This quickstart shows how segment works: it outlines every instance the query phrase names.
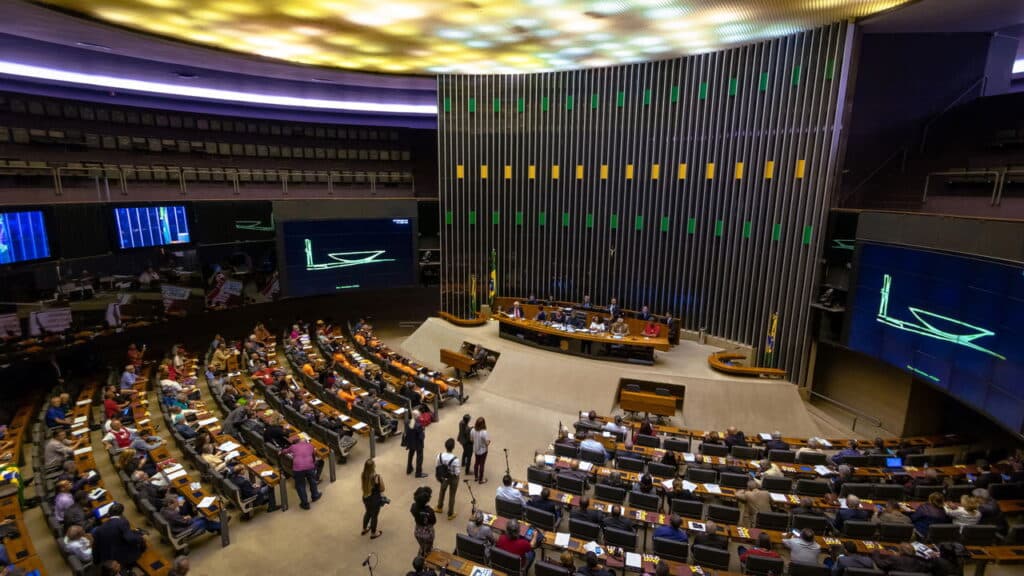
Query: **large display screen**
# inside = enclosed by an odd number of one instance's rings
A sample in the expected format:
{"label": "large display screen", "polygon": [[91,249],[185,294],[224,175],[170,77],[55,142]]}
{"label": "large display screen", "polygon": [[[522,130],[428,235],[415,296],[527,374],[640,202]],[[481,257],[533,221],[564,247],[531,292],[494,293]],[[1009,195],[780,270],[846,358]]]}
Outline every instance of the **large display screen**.
{"label": "large display screen", "polygon": [[195,213],[195,225],[194,235],[197,242],[203,244],[216,244],[249,241],[274,240],[275,226],[271,201],[216,202],[198,202],[193,205]]}
{"label": "large display screen", "polygon": [[851,348],[879,358],[947,392],[993,417],[1014,432],[1024,432],[1024,267],[973,258],[885,245],[865,244],[861,247],[847,343]]}
{"label": "large display screen", "polygon": [[185,205],[168,205],[160,206],[124,207],[114,208],[115,226],[119,247],[125,249],[187,243],[191,241],[187,211]]}
{"label": "large display screen", "polygon": [[44,215],[42,211],[24,211],[20,212],[0,212],[0,264],[8,264],[25,261],[42,259],[50,257],[50,250]]}
{"label": "large display screen", "polygon": [[415,284],[413,220],[402,219],[289,221],[282,224],[286,296],[296,297],[339,292],[344,290],[406,286]]}

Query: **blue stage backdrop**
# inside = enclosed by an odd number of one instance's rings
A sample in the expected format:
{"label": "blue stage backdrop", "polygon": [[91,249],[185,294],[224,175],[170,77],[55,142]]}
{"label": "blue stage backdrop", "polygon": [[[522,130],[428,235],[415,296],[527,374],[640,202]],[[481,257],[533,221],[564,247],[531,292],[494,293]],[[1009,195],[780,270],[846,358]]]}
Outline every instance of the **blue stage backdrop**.
{"label": "blue stage backdrop", "polygon": [[991,416],[1014,432],[1024,431],[1024,295],[1024,267],[973,258],[885,245],[865,244],[861,247],[847,344],[853,349],[881,359],[945,391]]}
{"label": "blue stage backdrop", "polygon": [[383,219],[347,220],[324,220],[290,221],[282,224],[286,283],[286,296],[295,297],[332,293],[346,290],[408,286],[415,283],[413,219]]}
{"label": "blue stage backdrop", "polygon": [[8,264],[32,260],[44,259],[50,257],[50,250],[44,214],[40,211],[25,211],[21,212],[0,212],[0,264]]}
{"label": "blue stage backdrop", "polygon": [[157,246],[191,242],[190,227],[187,211],[185,205],[168,205],[162,206],[119,207],[113,209],[118,245],[123,249]]}

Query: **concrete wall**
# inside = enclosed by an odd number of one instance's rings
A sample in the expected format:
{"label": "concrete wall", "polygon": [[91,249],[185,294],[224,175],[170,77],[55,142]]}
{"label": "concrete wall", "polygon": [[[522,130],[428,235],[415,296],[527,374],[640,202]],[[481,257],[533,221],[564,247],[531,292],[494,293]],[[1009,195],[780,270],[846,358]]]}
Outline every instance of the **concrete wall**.
{"label": "concrete wall", "polygon": [[813,385],[812,390],[881,420],[883,428],[896,435],[903,435],[909,406],[911,402],[912,377],[880,361],[841,348],[820,344],[817,348]]}

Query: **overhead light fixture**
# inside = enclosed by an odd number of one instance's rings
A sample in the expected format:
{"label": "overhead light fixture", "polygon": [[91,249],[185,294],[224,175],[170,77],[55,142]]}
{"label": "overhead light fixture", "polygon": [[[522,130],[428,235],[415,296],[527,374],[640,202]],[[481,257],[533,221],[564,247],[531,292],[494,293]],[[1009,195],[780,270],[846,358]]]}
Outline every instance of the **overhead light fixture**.
{"label": "overhead light fixture", "polygon": [[74,43],[78,46],[87,48],[92,49],[106,51],[112,51],[111,47],[105,45],[81,41]]}
{"label": "overhead light fixture", "polygon": [[437,115],[437,106],[412,104],[321,99],[235,91],[146,81],[92,74],[87,74],[4,61],[0,61],[0,74],[32,79],[53,81],[111,89],[131,91],[175,97],[182,97],[250,104],[342,111],[423,115]]}

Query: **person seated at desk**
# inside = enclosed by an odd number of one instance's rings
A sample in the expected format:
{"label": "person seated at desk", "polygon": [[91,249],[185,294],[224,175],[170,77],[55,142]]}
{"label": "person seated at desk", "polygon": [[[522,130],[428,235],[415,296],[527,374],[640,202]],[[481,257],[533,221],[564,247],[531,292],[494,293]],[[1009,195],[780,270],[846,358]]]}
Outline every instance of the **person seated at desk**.
{"label": "person seated at desk", "polygon": [[93,471],[79,472],[77,465],[73,460],[68,460],[64,462],[61,474],[56,477],[56,481],[65,480],[72,484],[72,491],[76,493],[91,485],[98,483],[100,476]]}
{"label": "person seated at desk", "polygon": [[291,446],[290,433],[285,427],[283,419],[280,415],[275,414],[271,419],[264,429],[263,434],[264,441],[271,444],[279,449],[284,449]]}
{"label": "person seated at desk", "polygon": [[784,451],[788,451],[790,448],[789,444],[783,441],[781,436],[781,432],[777,431],[773,431],[771,435],[771,440],[765,441],[764,446],[766,453],[773,450]]}
{"label": "person seated at desk", "polygon": [[549,316],[550,322],[555,325],[564,325],[568,323],[569,319],[567,315],[560,309],[555,309]]}
{"label": "person seated at desk", "polygon": [[652,322],[654,321],[654,316],[651,312],[648,305],[643,305],[641,310],[638,316],[641,320]]}
{"label": "person seated at desk", "polygon": [[613,433],[625,435],[629,432],[629,428],[623,424],[623,417],[620,415],[616,415],[613,421],[606,422],[602,429]]}
{"label": "person seated at desk", "polygon": [[899,553],[895,554],[887,552],[882,554],[877,548],[872,554],[872,558],[877,567],[884,572],[931,573],[931,561],[918,556],[912,544],[908,542],[903,542],[898,544]]}
{"label": "person seated at desk", "polygon": [[614,572],[601,564],[596,554],[592,551],[588,551],[584,557],[585,565],[579,568],[575,573],[575,575],[590,576],[614,576]]}
{"label": "person seated at desk", "polygon": [[871,517],[871,513],[866,509],[862,508],[860,498],[853,494],[848,494],[846,498],[847,508],[842,508],[836,511],[833,523],[837,531],[842,532],[845,522],[850,521],[868,521]]}
{"label": "person seated at desk", "polygon": [[117,402],[113,393],[107,392],[104,395],[104,415],[105,419],[119,418],[123,421],[131,421],[132,417],[131,411],[129,410],[130,402]]}
{"label": "person seated at desk", "polygon": [[604,516],[602,512],[590,508],[590,498],[584,495],[580,497],[578,507],[570,512],[570,520],[584,521],[596,524],[601,525]]}
{"label": "person seated at desk", "polygon": [[168,495],[164,501],[164,505],[160,512],[161,516],[168,522],[171,532],[176,536],[180,536],[204,531],[219,534],[221,529],[221,523],[209,520],[201,515],[197,517],[182,513],[182,506],[184,498],[174,495]]}
{"label": "person seated at desk", "polygon": [[815,534],[813,529],[805,528],[799,532],[799,537],[784,538],[781,543],[790,550],[790,556],[791,562],[802,564],[819,565],[818,556],[820,552],[820,546],[815,540]]}
{"label": "person seated at desk", "polygon": [[847,447],[832,456],[831,460],[835,465],[841,464],[846,457],[857,456],[862,456],[861,452],[857,449],[858,445],[857,441],[851,439],[849,442]]}
{"label": "person seated at desk", "polygon": [[603,333],[607,331],[607,326],[604,319],[599,315],[592,315],[591,321],[589,325],[589,330],[593,333]]}
{"label": "person seated at desk", "polygon": [[654,495],[656,492],[654,485],[653,478],[650,474],[645,473],[640,476],[640,479],[631,486],[631,490],[637,493]]}
{"label": "person seated at desk", "polygon": [[169,408],[171,415],[171,423],[174,430],[186,440],[194,439],[197,435],[196,429],[189,424],[188,417],[189,413],[194,414],[194,411],[190,410],[186,411],[176,405]]}
{"label": "person seated at desk", "polygon": [[851,540],[847,540],[842,543],[843,552],[836,559],[832,567],[831,572],[831,576],[843,576],[848,568],[855,568],[869,570],[875,570],[874,563],[868,555],[859,553],[856,542]]}
{"label": "person seated at desk", "polygon": [[677,477],[672,480],[672,486],[671,490],[666,491],[665,496],[670,510],[674,499],[677,499],[685,501],[698,501],[699,499],[693,492],[685,487],[682,478]]}
{"label": "person seated at desk", "polygon": [[229,350],[226,346],[223,341],[217,342],[217,347],[209,362],[210,366],[215,372],[227,370],[227,361],[234,356],[233,350]]}
{"label": "person seated at desk", "polygon": [[278,506],[276,502],[276,496],[274,490],[261,479],[256,479],[255,482],[249,476],[245,467],[239,463],[231,467],[231,473],[228,480],[239,489],[240,498],[243,502],[255,498],[253,503],[256,506],[267,504],[266,512],[272,512],[278,510]]}
{"label": "person seated at desk", "polygon": [[160,275],[151,267],[147,267],[139,276],[138,281],[141,289],[148,290],[153,287],[153,283],[155,282],[159,283],[161,279]]}
{"label": "person seated at desk", "polygon": [[580,432],[578,437],[581,441],[579,446],[581,454],[584,451],[600,454],[602,458],[601,462],[602,464],[608,460],[609,456],[607,451],[602,443],[594,438],[593,433]]}
{"label": "person seated at desk", "polygon": [[484,513],[478,510],[473,510],[470,519],[467,524],[466,534],[471,537],[483,541],[485,545],[485,550],[489,552],[490,547],[497,541],[493,531],[489,525],[484,524]]}
{"label": "person seated at desk", "polygon": [[91,536],[87,536],[86,532],[83,526],[77,525],[72,525],[66,529],[66,533],[60,542],[63,549],[69,554],[77,558],[84,564],[90,564],[93,559]]}
{"label": "person seated at desk", "polygon": [[84,435],[76,441],[68,441],[66,428],[58,428],[54,430],[53,436],[45,443],[44,448],[43,469],[48,477],[62,472],[65,462],[70,461],[74,458],[74,452],[83,442],[89,440],[88,436]]}
{"label": "person seated at desk", "polygon": [[412,571],[407,572],[405,576],[446,576],[448,572],[445,567],[442,567],[440,573],[427,566],[425,558],[422,556],[416,556],[412,562]]}
{"label": "person seated at desk", "polygon": [[618,505],[613,505],[610,514],[604,518],[602,524],[604,528],[612,528],[627,531],[635,531],[635,526],[632,520],[626,517],[622,516],[622,507]]}
{"label": "person seated at desk", "polygon": [[872,523],[905,524],[911,524],[910,518],[900,510],[899,503],[895,500],[888,500],[883,509],[877,505],[871,519]]}
{"label": "person seated at desk", "polygon": [[873,442],[872,447],[864,451],[864,455],[883,455],[887,456],[890,455],[890,452],[886,446],[884,440],[880,437],[876,437]]}
{"label": "person seated at desk", "polygon": [[781,558],[780,554],[772,549],[771,538],[767,532],[761,532],[758,536],[756,545],[750,548],[743,546],[739,546],[737,551],[741,564],[745,565],[749,557],[776,558]]}
{"label": "person seated at desk", "polygon": [[214,446],[212,444],[208,444],[203,447],[201,455],[202,460],[212,467],[218,473],[223,474],[227,469],[228,465],[220,455],[216,454]]}
{"label": "person seated at desk", "polygon": [[628,491],[631,487],[630,483],[622,479],[621,473],[617,470],[612,470],[607,477],[599,478],[598,483],[617,488],[621,488]]}
{"label": "person seated at desk", "polygon": [[528,539],[520,535],[520,526],[519,521],[514,519],[507,522],[505,531],[498,539],[494,546],[504,551],[517,556],[521,559],[521,565],[523,568],[523,574],[527,574],[534,560],[536,554],[535,549],[541,546],[543,534],[542,530],[535,530],[532,539]]}
{"label": "person seated at desk", "polygon": [[961,496],[959,505],[947,501],[945,507],[945,511],[950,518],[953,524],[961,526],[968,525],[977,525],[981,517],[981,513],[979,510],[980,503],[978,499],[971,495],[965,494]]}
{"label": "person seated at desk", "polygon": [[744,447],[748,445],[744,433],[734,426],[727,427],[725,439],[724,440],[725,445],[731,449],[734,446],[739,446]]}
{"label": "person seated at desk", "polygon": [[623,317],[619,316],[611,326],[610,329],[611,334],[614,336],[624,337],[629,336],[630,332],[628,324],[625,321]]}
{"label": "person seated at desk", "polygon": [[378,416],[381,424],[382,433],[388,435],[397,433],[398,429],[398,421],[380,406],[381,402],[373,390],[368,390],[366,394],[356,399],[356,404],[364,408],[369,412]]}
{"label": "person seated at desk", "polygon": [[135,430],[125,427],[120,420],[109,420],[109,430],[102,440],[108,450],[113,450],[119,452],[128,448],[149,452],[162,445],[162,439],[156,436],[140,437]]}
{"label": "person seated at desk", "polygon": [[610,317],[614,318],[618,317],[621,310],[618,305],[617,298],[612,297],[607,307],[608,311]]}
{"label": "person seated at desk", "polygon": [[511,502],[517,502],[523,505],[527,505],[527,500],[519,490],[513,486],[513,481],[511,476],[507,474],[503,476],[502,482],[502,486],[499,486],[496,491],[496,498]]}
{"label": "person seated at desk", "polygon": [[259,341],[265,343],[271,340],[271,335],[262,322],[258,322],[255,327],[253,331],[253,336]]}
{"label": "person seated at desk", "polygon": [[509,313],[509,317],[516,319],[523,319],[525,316],[523,310],[519,301],[515,301]]}
{"label": "person seated at desk", "polygon": [[585,419],[581,418],[581,420],[575,423],[575,429],[583,428],[591,430],[603,430],[603,423],[597,419],[596,411],[591,410],[586,414]]}
{"label": "person seated at desk", "polygon": [[658,526],[653,533],[653,538],[661,538],[675,541],[685,543],[688,539],[686,532],[681,529],[682,523],[682,519],[678,515],[673,513],[669,518],[668,524]]}
{"label": "person seated at desk", "polygon": [[534,305],[536,305],[540,303],[533,293],[529,294],[529,295],[527,299],[527,304]]}
{"label": "person seated at desk", "polygon": [[541,510],[549,513],[554,516],[556,525],[560,522],[562,510],[560,504],[550,500],[551,492],[550,488],[544,487],[538,495],[533,496],[530,500],[526,502],[526,506]]}
{"label": "person seated at desk", "polygon": [[693,534],[691,547],[699,545],[706,546],[723,550],[728,550],[729,542],[728,537],[719,533],[717,523],[708,520],[705,524],[705,531]]}
{"label": "person seated at desk", "polygon": [[[132,473],[131,478],[134,487],[138,493],[140,498],[151,503],[157,509],[162,506],[164,499],[167,495],[167,488],[166,481],[162,475],[157,475],[152,478],[145,472],[140,469]],[[160,483],[156,483],[159,479]]]}
{"label": "person seated at desk", "polygon": [[655,338],[660,335],[660,326],[652,320],[647,322],[642,333],[646,337],[650,337]]}
{"label": "person seated at desk", "polygon": [[800,458],[801,454],[810,453],[822,453],[821,445],[817,438],[810,438],[807,443],[807,445],[798,449],[796,453],[796,457]]}
{"label": "person seated at desk", "polygon": [[749,479],[745,490],[739,490],[735,492],[735,497],[740,504],[743,514],[743,524],[747,527],[753,527],[755,518],[759,512],[771,512],[771,500],[769,492],[761,489],[758,482],[753,479]]}
{"label": "person seated at desk", "polygon": [[590,295],[585,294],[582,301],[579,306],[580,308],[588,310],[593,308],[593,304],[592,304]]}

